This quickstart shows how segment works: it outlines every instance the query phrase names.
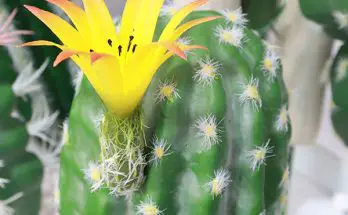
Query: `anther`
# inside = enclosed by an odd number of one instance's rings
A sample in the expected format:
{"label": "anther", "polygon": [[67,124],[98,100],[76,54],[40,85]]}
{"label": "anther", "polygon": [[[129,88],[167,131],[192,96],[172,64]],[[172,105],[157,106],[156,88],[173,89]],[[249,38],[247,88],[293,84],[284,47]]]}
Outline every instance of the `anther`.
{"label": "anther", "polygon": [[122,50],[122,46],[120,45],[118,46],[119,56],[121,56]]}
{"label": "anther", "polygon": [[108,43],[111,48],[112,46],[112,40],[110,39],[108,39]]}
{"label": "anther", "polygon": [[132,41],[134,38],[134,36],[130,36],[129,39],[129,44],[128,45],[127,52],[129,52],[132,42]]}
{"label": "anther", "polygon": [[136,49],[137,45],[136,43],[133,47],[132,52],[134,53]]}

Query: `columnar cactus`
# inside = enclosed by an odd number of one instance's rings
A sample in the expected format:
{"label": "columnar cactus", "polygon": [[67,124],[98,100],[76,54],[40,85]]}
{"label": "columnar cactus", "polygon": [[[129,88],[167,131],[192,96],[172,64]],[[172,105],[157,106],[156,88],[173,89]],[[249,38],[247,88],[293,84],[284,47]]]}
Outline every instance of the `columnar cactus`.
{"label": "columnar cactus", "polygon": [[[287,95],[281,76],[281,63],[275,52],[265,45],[255,33],[244,26],[246,21],[242,14],[238,21],[222,13],[210,11],[192,12],[197,7],[204,4],[206,0],[198,0],[177,11],[163,12],[164,17],[159,20],[155,31],[157,21],[163,1],[127,1],[118,34],[102,0],[94,1],[84,0],[85,11],[68,1],[48,0],[64,9],[78,30],[73,29],[59,17],[31,6],[25,6],[59,36],[64,46],[45,41],[30,42],[24,45],[57,45],[62,51],[58,56],[55,63],[71,58],[80,66],[85,76],[75,97],[69,119],[65,142],[61,156],[60,194],[61,198],[60,214],[140,214],[147,215],[170,214],[230,214],[243,215],[284,214],[289,171],[288,162],[289,153],[288,140],[291,129],[287,111]],[[78,19],[77,15],[86,19]]]}
{"label": "columnar cactus", "polygon": [[335,130],[345,143],[348,146],[348,136],[346,130],[348,115],[348,102],[347,104],[348,98],[346,92],[348,77],[348,49],[347,45],[343,45],[340,49],[335,59],[331,69],[331,84],[333,100],[332,113],[332,120]]}
{"label": "columnar cactus", "polygon": [[303,12],[306,17],[322,25],[329,34],[333,37],[344,40],[347,40],[348,36],[348,2],[344,0],[324,0],[320,2],[313,0],[300,0],[300,5]]}
{"label": "columnar cactus", "polygon": [[325,1],[318,3],[316,7],[312,7],[314,2],[310,0],[301,0],[300,2],[303,13],[310,19],[322,25],[327,32],[333,37],[342,40],[343,44],[335,57],[330,70],[330,81],[332,92],[332,111],[331,116],[334,128],[337,133],[348,146],[348,137],[346,133],[346,120],[348,117],[347,108],[348,108],[346,92],[348,65],[348,55],[347,57],[348,50],[347,46],[348,36],[348,2],[339,0]]}
{"label": "columnar cactus", "polygon": [[27,30],[16,30],[15,22],[13,20],[18,18],[18,8],[9,13],[9,8],[0,1],[0,17],[1,21],[0,28],[0,90],[1,94],[0,105],[0,214],[9,215],[13,214],[34,215],[39,214],[41,203],[41,187],[43,180],[43,166],[47,167],[58,164],[59,144],[59,130],[57,126],[58,111],[53,111],[52,105],[49,103],[47,87],[42,80],[42,75],[49,64],[49,60],[45,59],[39,66],[35,66],[36,56],[32,56],[27,49],[15,47],[26,37],[23,35],[32,35],[34,32]]}

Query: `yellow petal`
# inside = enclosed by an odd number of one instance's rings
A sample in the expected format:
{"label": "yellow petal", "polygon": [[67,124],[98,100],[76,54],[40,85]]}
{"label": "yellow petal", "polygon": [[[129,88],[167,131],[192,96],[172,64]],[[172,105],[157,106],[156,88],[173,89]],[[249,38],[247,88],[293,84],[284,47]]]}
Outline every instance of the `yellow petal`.
{"label": "yellow petal", "polygon": [[142,1],[147,1],[145,0],[127,0],[125,6],[122,16],[120,30],[120,37],[122,40],[126,40],[133,32],[133,30],[138,13],[141,8],[140,6]]}
{"label": "yellow petal", "polygon": [[116,34],[116,30],[112,19],[108,9],[105,4],[104,0],[83,0],[84,5],[92,37],[93,42],[93,46],[96,50],[94,51],[105,53],[110,53],[117,52],[117,45],[119,41]]}
{"label": "yellow petal", "polygon": [[175,41],[176,40],[184,33],[188,30],[195,26],[199,25],[200,24],[214,20],[220,18],[222,18],[222,16],[208,16],[210,17],[206,17],[198,19],[197,19],[187,22],[183,24],[177,28],[172,36],[171,41]]}
{"label": "yellow petal", "polygon": [[86,15],[84,11],[78,6],[72,2],[67,0],[45,0],[47,1],[53,4],[54,4],[63,10],[68,16],[81,34],[89,40],[90,30],[88,24]]}
{"label": "yellow petal", "polygon": [[[186,46],[180,47],[182,51],[188,51],[198,49],[203,50],[207,50],[209,49],[203,46],[197,45],[188,45]],[[167,60],[174,55],[174,53],[170,51],[171,52],[167,52],[166,54],[162,56],[160,61],[158,61],[159,66],[158,64],[157,68],[158,67],[161,65]]]}
{"label": "yellow petal", "polygon": [[159,41],[169,40],[175,30],[180,23],[184,20],[186,16],[190,14],[192,11],[208,2],[208,0],[197,0],[187,5],[178,11],[172,18],[166,26],[163,31],[160,37]]}
{"label": "yellow petal", "polygon": [[19,47],[32,46],[54,46],[60,48],[61,50],[66,49],[68,48],[64,48],[64,46],[50,41],[42,40],[35,40],[37,41],[33,41],[21,44],[20,46],[19,44]]}
{"label": "yellow petal", "polygon": [[[53,46],[57,47],[63,51],[57,57],[54,63],[54,66],[57,66],[59,63],[68,58],[68,55],[70,51],[70,56],[74,61],[79,66],[95,89],[97,90],[101,89],[99,81],[96,76],[96,72],[91,69],[91,64],[95,58],[96,57],[92,56],[87,52],[69,50],[68,47],[63,46],[50,41],[41,40],[37,40],[37,41],[28,42],[20,45],[20,47],[27,46]],[[73,57],[73,55],[77,54],[77,53],[81,55],[78,57]]]}
{"label": "yellow petal", "polygon": [[[136,107],[140,100],[137,100],[135,96],[131,94],[127,94],[125,91],[125,83],[120,73],[120,66],[118,61],[116,57],[112,56],[105,56],[92,64],[92,70],[94,70],[100,83],[102,84],[101,88],[98,93],[101,98],[108,109],[112,111],[119,116],[123,116],[128,114],[132,112]],[[133,71],[129,71],[130,73]]]}
{"label": "yellow petal", "polygon": [[151,43],[152,41],[156,25],[160,12],[160,10],[163,4],[164,0],[144,0],[146,1],[142,1],[141,9],[137,15],[137,18],[134,26],[135,34],[135,39],[137,43]]}
{"label": "yellow petal", "polygon": [[84,50],[86,46],[84,45],[86,44],[79,32],[64,20],[57,16],[49,12],[40,9],[36,7],[25,5],[25,7],[45,24],[62,42],[64,44],[70,48],[73,49],[80,50]]}

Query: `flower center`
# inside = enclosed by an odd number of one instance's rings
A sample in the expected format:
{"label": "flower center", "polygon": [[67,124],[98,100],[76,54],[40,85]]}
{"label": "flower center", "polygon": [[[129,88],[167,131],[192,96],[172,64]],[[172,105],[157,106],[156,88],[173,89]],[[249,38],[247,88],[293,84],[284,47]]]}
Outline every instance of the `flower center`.
{"label": "flower center", "polygon": [[162,158],[164,155],[164,148],[160,147],[157,147],[155,150],[155,154],[157,158]]}
{"label": "flower center", "polygon": [[156,209],[158,208],[152,205],[147,205],[144,207],[143,214],[146,215],[158,215],[159,213],[158,209]]}
{"label": "flower center", "polygon": [[283,109],[280,114],[280,122],[283,126],[284,125],[286,124],[288,119],[287,116],[287,111],[284,109]]}
{"label": "flower center", "polygon": [[93,168],[91,171],[91,179],[96,182],[100,181],[101,177],[101,174],[98,168]]}
{"label": "flower center", "polygon": [[228,32],[223,32],[222,36],[223,40],[227,41],[228,42],[234,44],[235,42],[235,40],[232,34]]}
{"label": "flower center", "polygon": [[230,13],[228,16],[231,21],[234,22],[236,21],[237,17],[235,13]]}
{"label": "flower center", "polygon": [[272,70],[273,66],[273,64],[271,60],[269,59],[265,59],[264,61],[264,65],[265,69],[269,71]]}
{"label": "flower center", "polygon": [[287,196],[285,194],[281,194],[279,201],[281,206],[284,206],[286,204],[287,200]]}
{"label": "flower center", "polygon": [[219,182],[218,179],[214,178],[216,179],[213,179],[212,184],[212,189],[211,187],[212,191],[211,192],[215,195],[216,195],[220,194],[221,190],[221,187]]}
{"label": "flower center", "polygon": [[210,65],[204,65],[202,69],[202,73],[207,76],[215,77],[216,73],[214,67]]}
{"label": "flower center", "polygon": [[256,151],[255,155],[255,159],[258,160],[264,160],[265,156],[266,156],[266,152],[263,150],[260,150]]}
{"label": "flower center", "polygon": [[171,97],[174,91],[174,90],[173,86],[167,85],[168,86],[163,86],[161,90],[161,94],[165,97],[167,98]]}
{"label": "flower center", "polygon": [[205,132],[206,136],[209,137],[215,136],[215,126],[211,125],[207,125],[204,132]]}
{"label": "flower center", "polygon": [[248,86],[246,89],[246,93],[249,98],[257,100],[260,98],[259,93],[256,86]]}

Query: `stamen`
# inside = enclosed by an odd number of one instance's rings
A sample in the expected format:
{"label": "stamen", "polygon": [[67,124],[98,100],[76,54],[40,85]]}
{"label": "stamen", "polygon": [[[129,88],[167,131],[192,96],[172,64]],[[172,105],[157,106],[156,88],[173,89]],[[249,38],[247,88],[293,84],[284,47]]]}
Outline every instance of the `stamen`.
{"label": "stamen", "polygon": [[94,50],[92,49],[90,49],[90,52],[94,52]]}
{"label": "stamen", "polygon": [[112,40],[110,39],[108,39],[108,43],[111,48],[112,46]]}
{"label": "stamen", "polygon": [[119,56],[121,56],[122,50],[122,46],[120,45],[118,46]]}
{"label": "stamen", "polygon": [[134,36],[130,36],[129,39],[130,37],[128,46],[127,51],[128,52],[129,52],[132,42],[132,41],[134,38]]}
{"label": "stamen", "polygon": [[136,43],[133,47],[132,52],[134,53],[136,49],[137,45]]}

